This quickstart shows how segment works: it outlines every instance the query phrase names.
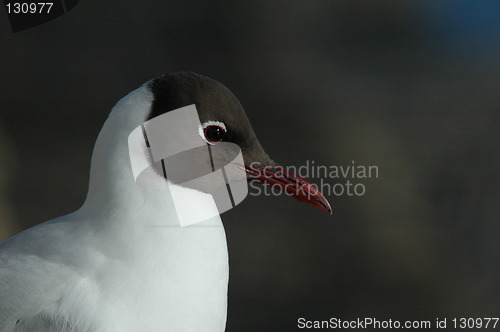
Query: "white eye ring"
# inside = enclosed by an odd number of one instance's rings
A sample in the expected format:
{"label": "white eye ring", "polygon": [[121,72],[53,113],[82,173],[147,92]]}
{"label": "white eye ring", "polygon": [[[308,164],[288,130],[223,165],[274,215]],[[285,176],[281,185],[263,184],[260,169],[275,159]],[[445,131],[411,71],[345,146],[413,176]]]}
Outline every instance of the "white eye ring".
{"label": "white eye ring", "polygon": [[199,135],[205,143],[212,145],[216,144],[218,142],[213,142],[208,140],[205,135],[205,129],[210,126],[216,126],[221,127],[226,133],[227,131],[227,129],[224,123],[219,121],[213,121],[209,120],[200,125],[198,129],[198,133]]}

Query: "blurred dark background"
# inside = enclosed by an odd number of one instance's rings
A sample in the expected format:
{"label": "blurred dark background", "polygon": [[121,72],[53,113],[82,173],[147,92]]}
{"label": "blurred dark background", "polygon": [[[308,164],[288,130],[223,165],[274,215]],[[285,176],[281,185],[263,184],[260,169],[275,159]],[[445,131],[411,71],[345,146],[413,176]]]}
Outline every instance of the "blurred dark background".
{"label": "blurred dark background", "polygon": [[118,99],[152,77],[178,70],[191,70],[215,78],[231,88],[243,104],[263,145],[272,158],[285,165],[304,165],[307,159],[323,165],[378,165],[380,178],[362,181],[367,191],[363,197],[329,196],[334,210],[333,217],[286,197],[249,197],[237,208],[223,214],[228,238],[231,270],[227,331],[296,331],[298,318],[317,319],[371,317],[396,320],[465,317],[498,317],[500,310],[500,153],[500,1],[482,1],[236,1],[82,1],[71,12],[55,20],[23,32],[11,33],[4,11],[0,26],[0,236],[2,240],[25,228],[77,209],[85,199],[93,144],[109,111]]}

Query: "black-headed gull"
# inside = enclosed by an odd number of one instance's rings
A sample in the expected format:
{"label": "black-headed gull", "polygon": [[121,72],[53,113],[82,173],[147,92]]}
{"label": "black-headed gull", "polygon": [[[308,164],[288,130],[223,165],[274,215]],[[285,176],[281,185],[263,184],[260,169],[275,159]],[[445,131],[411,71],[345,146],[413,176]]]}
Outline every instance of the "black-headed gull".
{"label": "black-headed gull", "polygon": [[[296,198],[331,213],[330,204],[314,186],[274,163],[263,150],[237,98],[222,83],[194,73],[178,72],[151,80],[121,99],[113,108],[98,137],[92,158],[88,196],[79,211],[46,222],[22,232],[0,245],[0,331],[131,331],[215,332],[225,330],[229,268],[225,233],[218,211],[232,207],[245,196],[244,189],[239,198],[231,180],[240,170],[247,177],[271,185],[277,185]],[[214,183],[220,180],[225,186],[216,200],[213,196]],[[235,148],[234,153],[225,148],[216,149],[226,143]],[[168,172],[176,167],[177,178],[169,178]],[[212,171],[202,170],[204,164],[211,165]],[[183,118],[172,125],[174,115]],[[210,158],[201,157],[208,150]],[[226,164],[234,167],[223,171]]]}

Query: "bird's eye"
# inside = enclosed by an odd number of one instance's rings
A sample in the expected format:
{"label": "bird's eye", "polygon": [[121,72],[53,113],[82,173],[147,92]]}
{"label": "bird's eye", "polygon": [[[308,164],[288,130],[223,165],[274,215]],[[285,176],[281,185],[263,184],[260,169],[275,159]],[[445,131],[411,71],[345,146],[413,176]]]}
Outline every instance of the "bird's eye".
{"label": "bird's eye", "polygon": [[211,142],[219,142],[223,139],[225,132],[224,128],[221,127],[216,125],[209,125],[211,126],[207,126],[204,130],[204,134],[207,140]]}
{"label": "bird's eye", "polygon": [[215,144],[213,143],[221,142],[224,138],[226,134],[226,127],[223,122],[215,121],[208,121],[203,124],[200,131],[200,135],[204,141],[210,144]]}

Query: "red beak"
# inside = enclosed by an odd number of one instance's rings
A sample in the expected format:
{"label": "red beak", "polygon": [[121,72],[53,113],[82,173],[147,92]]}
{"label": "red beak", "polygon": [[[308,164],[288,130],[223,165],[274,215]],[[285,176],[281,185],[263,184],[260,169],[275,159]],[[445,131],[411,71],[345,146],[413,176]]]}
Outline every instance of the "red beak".
{"label": "red beak", "polygon": [[245,171],[250,174],[250,178],[257,180],[267,185],[274,186],[278,186],[284,190],[288,195],[292,196],[300,201],[314,206],[332,215],[332,209],[327,199],[322,194],[317,187],[304,179],[288,171],[283,167],[276,164],[275,168],[271,169],[265,169],[249,166],[245,166]]}

